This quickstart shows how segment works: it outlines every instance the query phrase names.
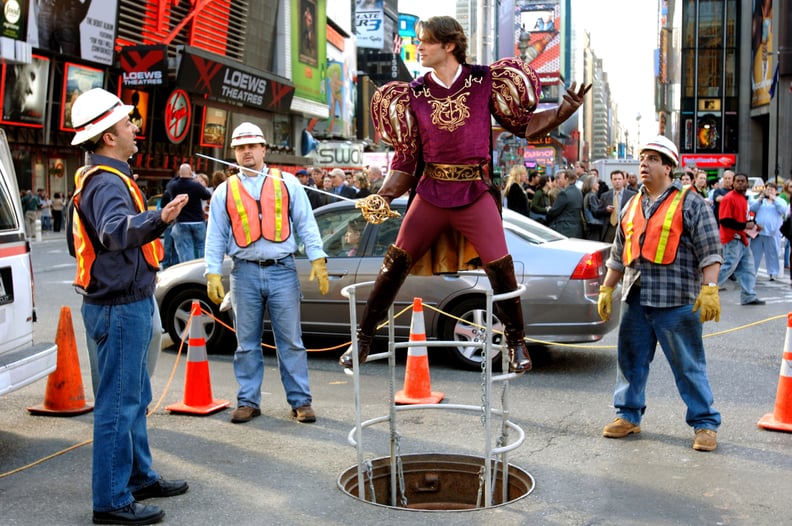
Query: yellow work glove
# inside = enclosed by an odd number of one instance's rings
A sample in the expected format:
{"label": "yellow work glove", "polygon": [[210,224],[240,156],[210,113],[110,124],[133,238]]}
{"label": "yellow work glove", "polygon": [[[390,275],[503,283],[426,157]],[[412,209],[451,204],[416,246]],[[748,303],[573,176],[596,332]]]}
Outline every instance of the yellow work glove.
{"label": "yellow work glove", "polygon": [[210,300],[216,304],[220,304],[222,301],[225,294],[224,288],[222,282],[221,274],[207,274],[207,293]]}
{"label": "yellow work glove", "polygon": [[312,281],[316,278],[318,281],[320,293],[323,295],[327,295],[329,288],[329,281],[325,258],[319,258],[312,261],[312,266],[308,281]]}
{"label": "yellow work glove", "polygon": [[612,297],[614,288],[610,286],[602,285],[599,290],[598,303],[597,301],[598,312],[602,320],[606,321],[609,320],[612,310]]}
{"label": "yellow work glove", "polygon": [[693,306],[693,313],[700,309],[700,321],[704,322],[713,320],[719,323],[720,313],[720,306],[718,285],[706,285],[701,288],[701,291]]}

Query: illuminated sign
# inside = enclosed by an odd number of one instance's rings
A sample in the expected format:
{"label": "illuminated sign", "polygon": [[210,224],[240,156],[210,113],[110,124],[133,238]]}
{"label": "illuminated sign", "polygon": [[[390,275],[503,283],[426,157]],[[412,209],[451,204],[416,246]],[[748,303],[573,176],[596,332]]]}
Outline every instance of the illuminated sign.
{"label": "illuminated sign", "polygon": [[698,168],[728,168],[736,165],[736,154],[681,154],[681,166],[694,166]]}
{"label": "illuminated sign", "polygon": [[191,120],[191,107],[188,94],[182,90],[178,89],[173,91],[167,100],[165,111],[165,121],[166,133],[170,141],[175,144],[181,143],[186,137],[189,131]]}
{"label": "illuminated sign", "polygon": [[242,64],[223,59],[188,48],[183,55],[177,78],[177,83],[179,87],[190,92],[209,97],[219,101],[234,103],[280,113],[288,113],[294,93],[294,86],[287,79],[247,67]]}

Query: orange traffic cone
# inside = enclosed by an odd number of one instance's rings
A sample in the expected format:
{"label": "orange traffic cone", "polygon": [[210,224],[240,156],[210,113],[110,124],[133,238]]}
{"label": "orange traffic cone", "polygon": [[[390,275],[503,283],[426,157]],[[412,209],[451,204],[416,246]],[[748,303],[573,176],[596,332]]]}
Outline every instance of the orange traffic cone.
{"label": "orange traffic cone", "polygon": [[89,412],[93,409],[92,405],[86,403],[70,308],[66,306],[62,306],[55,340],[58,348],[56,370],[49,375],[43,404],[27,408],[32,415],[73,416]]}
{"label": "orange traffic cone", "polygon": [[756,425],[765,429],[781,431],[792,432],[792,313],[788,313],[788,323],[777,391],[774,413],[764,415]]}
{"label": "orange traffic cone", "polygon": [[206,415],[229,406],[229,401],[213,399],[207,358],[205,333],[201,320],[202,315],[199,302],[192,301],[191,318],[189,332],[189,342],[185,384],[183,402],[167,406],[166,409],[172,412],[202,415]]}
{"label": "orange traffic cone", "polygon": [[[444,397],[444,392],[431,392],[427,347],[423,346],[409,346],[408,351],[404,384],[404,389],[397,392],[394,399],[397,404],[438,404]],[[409,339],[412,342],[425,342],[426,338],[422,302],[421,298],[414,298],[413,309],[413,314]]]}

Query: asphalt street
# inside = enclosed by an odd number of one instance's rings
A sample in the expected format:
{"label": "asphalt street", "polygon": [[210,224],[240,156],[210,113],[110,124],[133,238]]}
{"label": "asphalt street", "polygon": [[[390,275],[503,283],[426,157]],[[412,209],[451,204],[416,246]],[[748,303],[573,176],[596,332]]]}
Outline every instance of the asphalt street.
{"label": "asphalt street", "polygon": [[[246,424],[230,424],[230,408],[203,417],[170,414],[163,406],[183,400],[186,361],[166,337],[152,381],[155,403],[148,421],[155,466],[164,477],[188,479],[191,489],[186,495],[154,501],[166,510],[165,524],[258,525],[446,524],[651,525],[747,525],[788,523],[792,434],[766,431],[755,426],[758,419],[774,407],[792,289],[787,280],[770,282],[760,273],[757,289],[768,305],[741,308],[735,284],[721,294],[724,312],[720,323],[706,325],[709,370],[717,407],[724,414],[717,452],[703,453],[691,450],[692,432],[684,422],[684,409],[665,360],[658,352],[647,389],[647,411],[640,435],[618,440],[601,438],[601,427],[614,417],[611,405],[615,368],[615,332],[593,346],[549,347],[538,353],[536,369],[511,383],[508,395],[512,420],[525,431],[525,442],[509,456],[509,463],[530,473],[536,482],[530,495],[503,506],[473,511],[409,511],[361,502],[339,489],[338,476],[357,465],[356,451],[346,440],[354,424],[353,381],[335,364],[339,352],[311,353],[309,363],[317,423],[303,425],[293,421],[279,381],[273,352],[267,350],[262,416]],[[31,416],[24,408],[41,403],[47,382],[41,381],[0,399],[0,525],[90,524],[91,512],[90,488],[92,413],[67,418]],[[78,297],[70,290],[73,269],[58,239],[34,243],[37,309],[36,339],[53,339],[61,305],[71,307],[87,399],[92,400]],[[400,453],[455,453],[474,457],[482,455],[484,432],[477,414],[435,410],[399,413]],[[430,349],[432,390],[445,392],[444,404],[478,405],[481,401],[481,379],[479,373],[459,370]],[[389,371],[385,363],[365,364],[361,377],[364,419],[387,415]],[[236,390],[231,355],[209,355],[213,397],[234,403]],[[380,458],[389,455],[388,427],[376,424],[364,432],[365,458]],[[404,356],[398,357],[397,384],[403,380]],[[337,342],[305,340],[313,348]]]}

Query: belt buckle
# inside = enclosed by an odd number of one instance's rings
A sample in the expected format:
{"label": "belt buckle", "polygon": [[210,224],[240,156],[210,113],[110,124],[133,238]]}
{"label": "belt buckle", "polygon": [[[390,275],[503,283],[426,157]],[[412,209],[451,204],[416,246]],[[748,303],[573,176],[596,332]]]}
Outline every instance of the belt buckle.
{"label": "belt buckle", "polygon": [[277,260],[273,259],[268,259],[264,260],[259,260],[258,262],[259,266],[264,267],[272,266],[276,264],[277,264]]}

